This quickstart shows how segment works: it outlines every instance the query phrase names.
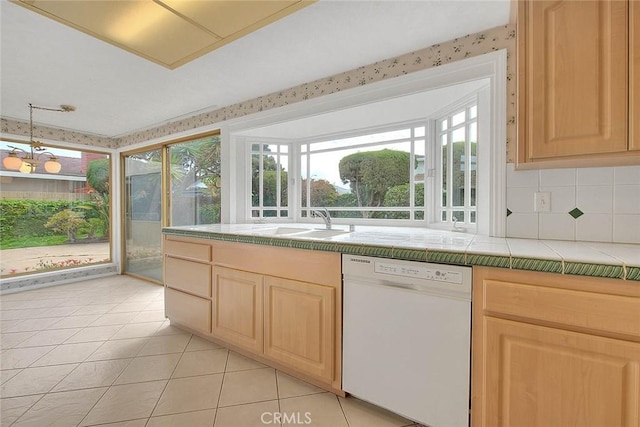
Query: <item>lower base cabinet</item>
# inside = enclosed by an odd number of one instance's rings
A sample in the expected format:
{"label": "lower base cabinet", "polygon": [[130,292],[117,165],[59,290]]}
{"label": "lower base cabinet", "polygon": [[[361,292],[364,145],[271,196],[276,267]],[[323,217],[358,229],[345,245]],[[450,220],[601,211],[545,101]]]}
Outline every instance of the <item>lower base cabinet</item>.
{"label": "lower base cabinet", "polygon": [[265,355],[274,360],[294,367],[314,376],[328,381],[332,380],[334,369],[334,326],[335,288],[273,277],[265,277]]}
{"label": "lower base cabinet", "polygon": [[206,299],[195,296],[170,288],[165,288],[165,315],[172,321],[190,328],[196,331],[208,334],[211,333],[211,301]]}
{"label": "lower base cabinet", "polygon": [[237,346],[259,354],[263,352],[263,277],[258,274],[216,266],[214,270],[213,291],[212,335]]}
{"label": "lower base cabinet", "polygon": [[562,427],[567,426],[601,427],[605,426],[640,427],[640,287],[619,280],[586,278],[544,273],[532,273],[480,268],[474,270],[474,302],[472,404],[472,425],[485,427],[516,426]]}
{"label": "lower base cabinet", "polygon": [[[342,284],[340,254],[334,253],[275,247],[270,247],[266,251],[264,246],[215,241],[166,235],[165,240],[165,278],[171,278],[165,285],[166,314],[171,322],[219,342],[293,375],[299,374],[301,378],[333,392],[344,394],[341,389],[341,327]],[[208,246],[209,251],[200,250],[202,245]]]}

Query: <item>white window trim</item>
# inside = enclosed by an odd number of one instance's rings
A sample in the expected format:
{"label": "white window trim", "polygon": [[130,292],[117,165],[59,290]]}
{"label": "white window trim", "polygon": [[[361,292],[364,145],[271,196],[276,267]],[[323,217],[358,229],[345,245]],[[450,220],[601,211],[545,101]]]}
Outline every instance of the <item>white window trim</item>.
{"label": "white window trim", "polygon": [[[434,142],[429,146],[430,150],[428,162],[428,168],[425,199],[428,193],[429,200],[435,200],[441,197],[440,189],[442,184],[441,172],[438,167],[442,154],[440,149],[439,132],[436,121],[446,115],[450,115],[453,111],[461,109],[474,101],[478,107],[478,115],[476,120],[478,132],[477,137],[477,161],[476,184],[477,188],[476,199],[476,223],[472,224],[467,221],[458,225],[467,232],[474,233],[478,232],[480,217],[479,201],[480,193],[479,183],[480,179],[480,159],[488,159],[488,146],[491,140],[485,139],[485,135],[480,136],[480,130],[490,126],[489,122],[486,117],[482,117],[480,101],[487,96],[488,87],[482,87],[478,92],[462,98],[444,107],[433,114],[429,121],[428,135]],[[427,207],[427,221],[430,228],[450,230],[453,226],[448,222],[442,222],[438,210],[438,203],[434,203]],[[482,108],[489,108],[485,104]]]}
{"label": "white window trim", "polygon": [[[38,138],[44,145],[57,148],[82,151],[86,150],[109,155],[111,164],[110,173],[110,191],[112,196],[110,202],[111,215],[110,232],[110,253],[111,259],[110,263],[97,264],[61,270],[43,272],[14,277],[6,277],[0,280],[0,294],[5,294],[22,291],[26,289],[33,289],[58,285],[93,278],[109,276],[122,273],[121,254],[122,237],[120,216],[121,208],[121,199],[119,195],[120,183],[119,150],[102,147],[95,147],[82,144],[45,138]],[[21,144],[28,144],[23,135],[4,133],[3,138],[14,140]]]}
{"label": "white window trim", "polygon": [[[343,139],[393,131],[401,129],[406,129],[411,131],[412,136],[403,139],[407,142],[419,139],[428,140],[429,136],[426,134],[428,118],[423,119],[412,120],[361,129],[335,133],[326,136],[309,138],[302,139],[293,144],[299,150],[301,145],[329,141],[332,139]],[[390,219],[358,218],[336,218],[333,222],[337,224],[352,224],[392,226],[423,227],[427,224],[424,220]],[[429,206],[423,207],[411,207],[407,206],[399,207],[382,207],[372,208],[365,206],[361,207],[355,207],[349,210],[353,212],[375,210],[380,212],[385,211],[398,211],[407,209],[423,211],[430,208]],[[302,217],[301,212],[308,209],[312,209],[315,207],[305,208],[301,208],[301,200],[296,200],[294,219],[301,222],[310,220],[308,218]],[[425,126],[425,137],[413,137],[413,127]],[[427,183],[424,181],[416,181],[410,177],[410,180],[414,185],[410,187],[410,200],[414,201],[415,183]],[[361,147],[368,147],[387,143],[383,142],[361,144]],[[415,146],[412,144],[411,158],[413,158]],[[299,189],[295,190],[296,195],[300,193]],[[334,151],[334,149],[325,149],[324,151]],[[333,207],[327,207],[331,212]]]}
{"label": "white window trim", "polygon": [[479,127],[478,140],[491,141],[484,152],[478,151],[478,190],[477,196],[478,220],[477,233],[504,238],[506,227],[506,104],[507,96],[506,83],[506,49],[493,52],[371,84],[292,104],[224,122],[221,127],[223,172],[222,181],[222,220],[226,223],[246,222],[246,197],[236,194],[236,189],[246,184],[246,173],[247,145],[245,139],[239,132],[268,125],[393,98],[484,78],[489,79],[489,89],[481,94],[479,100],[490,112],[490,126]]}
{"label": "white window trim", "polygon": [[[252,145],[257,144],[262,146],[263,144],[284,145],[288,145],[287,162],[285,168],[288,173],[287,207],[281,207],[281,200],[275,207],[261,205],[254,208],[252,201],[252,195],[250,190],[246,191],[246,206],[245,221],[249,222],[254,221],[286,221],[290,220],[294,217],[292,212],[294,208],[292,205],[297,198],[292,190],[295,189],[295,179],[292,170],[298,162],[294,161],[294,156],[298,155],[294,148],[295,144],[290,141],[278,138],[262,138],[248,137],[245,142],[247,151],[247,161],[245,165],[248,171],[252,171],[252,155],[255,154],[252,149]],[[282,210],[287,210],[288,216],[266,217],[255,218],[251,215],[251,211],[256,209],[261,210],[276,210],[279,212]],[[263,170],[260,173],[260,191],[263,191]],[[281,171],[278,171],[278,176],[276,180],[277,187],[280,187],[280,179],[278,179]],[[277,198],[280,200],[281,191],[277,191]],[[251,183],[247,181],[247,189],[251,189]]]}

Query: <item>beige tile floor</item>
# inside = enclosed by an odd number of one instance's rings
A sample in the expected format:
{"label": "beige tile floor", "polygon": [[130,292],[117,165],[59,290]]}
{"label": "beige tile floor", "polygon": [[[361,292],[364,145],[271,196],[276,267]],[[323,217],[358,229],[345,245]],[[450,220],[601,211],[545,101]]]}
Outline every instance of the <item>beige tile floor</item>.
{"label": "beige tile floor", "polygon": [[309,425],[323,427],[373,427],[414,426],[412,422],[354,398],[343,399],[172,326],[164,317],[162,287],[126,276],[115,276],[0,296],[0,426],[43,426],[196,427],[201,426],[232,427]]}

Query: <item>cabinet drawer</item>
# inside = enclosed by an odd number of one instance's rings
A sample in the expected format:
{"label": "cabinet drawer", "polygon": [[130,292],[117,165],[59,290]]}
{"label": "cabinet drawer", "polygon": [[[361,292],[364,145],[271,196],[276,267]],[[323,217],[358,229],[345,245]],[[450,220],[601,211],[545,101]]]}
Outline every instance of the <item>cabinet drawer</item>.
{"label": "cabinet drawer", "polygon": [[204,297],[211,298],[211,265],[165,256],[165,284],[169,287]]}
{"label": "cabinet drawer", "polygon": [[484,286],[483,308],[486,314],[499,313],[548,322],[577,327],[608,333],[623,334],[640,337],[640,298],[628,296],[603,294],[598,293],[521,284],[491,280],[484,280]]}
{"label": "cabinet drawer", "polygon": [[166,255],[174,255],[178,257],[189,258],[209,262],[211,261],[211,246],[206,244],[202,244],[166,239],[164,249]]}
{"label": "cabinet drawer", "polygon": [[172,321],[190,328],[196,330],[204,332],[208,334],[211,332],[211,301],[207,299],[201,298],[168,288],[165,288],[165,315]]}

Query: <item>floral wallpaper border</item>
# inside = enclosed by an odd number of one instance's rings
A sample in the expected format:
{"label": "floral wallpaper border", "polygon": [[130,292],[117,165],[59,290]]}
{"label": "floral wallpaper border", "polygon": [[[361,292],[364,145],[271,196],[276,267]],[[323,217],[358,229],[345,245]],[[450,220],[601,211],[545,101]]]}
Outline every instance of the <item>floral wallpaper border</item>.
{"label": "floral wallpaper border", "polygon": [[[396,57],[384,60],[335,75],[218,109],[175,121],[149,129],[132,133],[119,138],[111,138],[40,126],[34,128],[36,137],[113,149],[120,148],[162,137],[262,111],[373,83],[467,58],[502,49],[507,49],[507,89],[508,93],[507,114],[507,161],[512,162],[515,156],[515,150],[512,146],[516,133],[515,123],[516,103],[515,71],[516,27],[511,24],[464,36]],[[28,135],[28,123],[1,118],[1,132],[17,135]]]}
{"label": "floral wallpaper border", "polygon": [[513,157],[510,142],[515,140],[516,85],[515,76],[516,65],[515,61],[516,31],[515,25],[510,24],[458,38],[413,52],[364,66],[339,74],[269,94],[250,100],[168,123],[164,125],[127,135],[118,139],[118,146],[122,147],[150,140],[270,109],[275,108],[399,76],[502,49],[507,49],[507,90],[508,94],[507,113],[507,158],[510,163]]}
{"label": "floral wallpaper border", "polygon": [[[112,149],[118,148],[116,139],[103,136],[82,133],[80,132],[50,127],[38,125],[34,125],[34,138],[44,138],[55,141],[75,143],[86,145],[92,147],[98,147]],[[8,119],[4,118],[0,118],[0,127],[2,134],[8,134],[17,135],[29,137],[29,123],[17,120]]]}

